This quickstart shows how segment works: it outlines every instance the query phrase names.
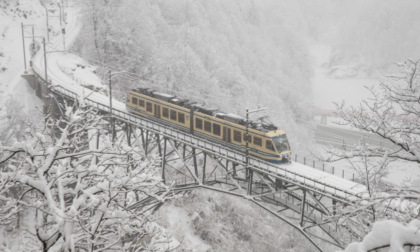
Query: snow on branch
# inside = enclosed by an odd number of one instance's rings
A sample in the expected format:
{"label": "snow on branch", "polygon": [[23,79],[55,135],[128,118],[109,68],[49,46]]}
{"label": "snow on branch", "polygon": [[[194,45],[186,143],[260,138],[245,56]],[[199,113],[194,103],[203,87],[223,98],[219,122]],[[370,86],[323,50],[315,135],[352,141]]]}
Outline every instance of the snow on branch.
{"label": "snow on branch", "polygon": [[[33,224],[33,229],[42,249],[46,250],[59,243],[64,251],[88,250],[96,251],[134,246],[138,248],[144,247],[146,244],[131,244],[136,240],[129,238],[146,234],[145,224],[149,222],[148,206],[140,207],[134,209],[128,208],[133,202],[148,197],[154,197],[160,202],[164,202],[170,196],[168,187],[162,183],[161,178],[156,175],[157,163],[151,158],[145,159],[142,152],[123,143],[111,144],[101,126],[102,119],[89,109],[66,106],[60,119],[47,119],[48,128],[43,130],[26,130],[24,138],[12,144],[3,146],[0,150],[0,200],[5,203],[0,205],[0,220],[4,222],[10,221],[22,206],[34,210],[37,217]],[[21,188],[25,190],[15,191],[15,196],[10,193],[13,188]]]}
{"label": "snow on branch", "polygon": [[[369,88],[371,92],[372,96],[369,100],[365,100],[359,107],[347,107],[342,104],[337,104],[338,115],[349,125],[362,131],[381,137],[385,143],[390,143],[381,146],[377,146],[377,150],[386,151],[389,157],[413,162],[420,163],[420,82],[418,78],[420,69],[419,61],[407,60],[404,65],[400,65],[400,73],[391,75],[391,82],[387,82],[381,83],[380,90]],[[360,156],[363,152],[353,152],[353,156]],[[344,156],[343,154],[338,156]]]}
{"label": "snow on branch", "polygon": [[406,246],[420,246],[420,220],[415,219],[406,225],[400,223],[392,220],[379,221],[373,224],[372,231],[360,242],[355,242],[348,245],[344,252],[373,251],[377,249],[388,247],[390,248],[390,251],[400,252],[405,251],[404,248]]}
{"label": "snow on branch", "polygon": [[[419,213],[420,192],[416,190],[392,190],[382,183],[382,178],[386,175],[389,163],[399,160],[402,160],[420,164],[420,83],[419,78],[420,60],[408,60],[402,64],[398,64],[399,72],[388,76],[390,81],[381,83],[380,89],[368,88],[371,94],[371,98],[363,101],[358,107],[348,107],[343,104],[337,104],[338,115],[343,119],[345,124],[368,134],[361,138],[357,144],[351,145],[343,144],[342,149],[330,148],[327,155],[324,159],[328,161],[347,160],[351,167],[358,174],[357,181],[367,186],[368,192],[353,206],[343,208],[337,218],[339,223],[352,226],[358,233],[360,237],[365,237],[362,242],[350,244],[345,251],[369,251],[390,246],[391,251],[402,251],[405,245],[420,245],[420,228]],[[382,139],[371,144],[368,139],[373,137]],[[372,227],[370,234],[365,233]],[[410,223],[405,225],[400,223]]]}

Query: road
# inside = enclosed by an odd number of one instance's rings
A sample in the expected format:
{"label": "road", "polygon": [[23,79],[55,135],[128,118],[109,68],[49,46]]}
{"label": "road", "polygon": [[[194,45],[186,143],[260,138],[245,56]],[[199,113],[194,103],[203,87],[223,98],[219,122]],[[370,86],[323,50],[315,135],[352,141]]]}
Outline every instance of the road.
{"label": "road", "polygon": [[374,146],[383,146],[389,148],[393,147],[392,143],[377,136],[373,134],[354,130],[347,129],[331,126],[317,124],[315,132],[315,139],[317,143],[324,145],[331,146],[337,148],[343,148],[343,146],[353,146],[359,143],[361,139],[364,139],[367,144]]}

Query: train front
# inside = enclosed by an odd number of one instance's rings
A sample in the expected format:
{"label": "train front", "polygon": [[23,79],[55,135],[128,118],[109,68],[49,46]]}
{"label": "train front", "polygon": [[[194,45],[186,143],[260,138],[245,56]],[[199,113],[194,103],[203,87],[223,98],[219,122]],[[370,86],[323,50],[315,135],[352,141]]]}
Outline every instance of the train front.
{"label": "train front", "polygon": [[280,155],[278,162],[285,163],[290,163],[291,161],[291,150],[290,145],[288,141],[287,136],[285,132],[281,130],[277,130],[275,131],[275,135],[272,139],[276,150]]}

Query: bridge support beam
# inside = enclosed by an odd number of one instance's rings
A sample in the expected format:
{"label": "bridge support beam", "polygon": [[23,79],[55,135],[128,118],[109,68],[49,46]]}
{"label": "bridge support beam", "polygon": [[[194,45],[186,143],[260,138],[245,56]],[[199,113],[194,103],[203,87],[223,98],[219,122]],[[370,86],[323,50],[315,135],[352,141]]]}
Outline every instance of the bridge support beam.
{"label": "bridge support beam", "polygon": [[206,176],[206,160],[207,156],[205,152],[203,152],[204,157],[203,158],[203,169],[202,180],[202,184],[205,184]]}
{"label": "bridge support beam", "polygon": [[[192,147],[192,148],[193,161],[195,174],[198,178],[198,172],[197,159],[196,152],[196,148]],[[184,144],[184,148],[185,150],[185,146]],[[185,151],[184,154],[185,156]],[[184,158],[185,160],[185,157]]]}
{"label": "bridge support beam", "polygon": [[162,177],[163,183],[166,183],[165,174],[166,160],[167,154],[166,156],[167,148],[167,140],[165,136],[163,139],[163,147],[162,164]]}
{"label": "bridge support beam", "polygon": [[248,195],[252,195],[252,191],[253,175],[253,171],[251,169],[247,169],[249,170],[248,173],[248,184],[247,193]]}
{"label": "bridge support beam", "polygon": [[233,177],[237,177],[237,174],[236,169],[237,163],[232,163]]}
{"label": "bridge support beam", "polygon": [[111,128],[111,133],[110,131],[111,137],[112,144],[114,143],[116,139],[116,135],[115,120],[112,115],[111,113],[109,116],[109,121]]}
{"label": "bridge support beam", "polygon": [[300,222],[300,226],[304,227],[303,226],[304,220],[305,209],[306,201],[306,190],[302,190],[302,195],[303,193],[302,197],[301,210]]}
{"label": "bridge support beam", "polygon": [[131,124],[126,123],[125,128],[126,126],[126,128],[127,143],[130,147],[132,145],[131,140],[132,128]]}
{"label": "bridge support beam", "polygon": [[148,156],[148,152],[149,140],[149,132],[150,131],[146,130],[145,135],[145,155]]}
{"label": "bridge support beam", "polygon": [[[96,133],[96,149],[99,149],[100,139],[100,130],[98,129]],[[95,163],[96,164],[98,164],[99,160],[98,156],[96,154]]]}
{"label": "bridge support beam", "polygon": [[282,190],[284,186],[283,185],[283,181],[279,179],[276,178],[275,181],[275,191],[277,191]]}
{"label": "bridge support beam", "polygon": [[140,129],[142,144],[142,146],[145,153],[147,155],[145,143],[144,131],[141,127]]}

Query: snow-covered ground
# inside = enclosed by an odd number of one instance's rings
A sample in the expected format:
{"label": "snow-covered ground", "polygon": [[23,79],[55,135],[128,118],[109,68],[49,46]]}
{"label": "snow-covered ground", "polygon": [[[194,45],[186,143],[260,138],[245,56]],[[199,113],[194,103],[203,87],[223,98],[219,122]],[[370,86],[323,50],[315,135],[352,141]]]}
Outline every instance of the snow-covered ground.
{"label": "snow-covered ground", "polygon": [[[36,106],[41,106],[42,104],[24,80],[20,75],[24,72],[24,64],[21,23],[25,24],[24,29],[25,36],[32,36],[32,27],[28,25],[33,23],[36,27],[35,32],[35,36],[43,35],[45,25],[45,11],[40,5],[38,1],[28,0],[22,0],[18,1],[10,0],[11,1],[0,2],[0,93],[0,116],[5,116],[6,110],[6,104],[13,101],[14,106],[19,106],[23,109],[22,111],[27,113]],[[32,39],[27,38],[25,42],[27,46]],[[26,57],[30,58],[29,50],[27,50]]]}
{"label": "snow-covered ground", "polygon": [[166,205],[163,210],[164,211],[160,211],[160,216],[165,223],[167,229],[173,237],[182,242],[182,247],[190,249],[197,252],[203,252],[210,251],[212,248],[196,235],[194,234],[194,230],[192,230],[191,223],[195,218],[191,218],[186,210],[180,207],[175,206],[175,205],[171,203]]}

